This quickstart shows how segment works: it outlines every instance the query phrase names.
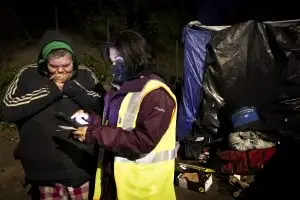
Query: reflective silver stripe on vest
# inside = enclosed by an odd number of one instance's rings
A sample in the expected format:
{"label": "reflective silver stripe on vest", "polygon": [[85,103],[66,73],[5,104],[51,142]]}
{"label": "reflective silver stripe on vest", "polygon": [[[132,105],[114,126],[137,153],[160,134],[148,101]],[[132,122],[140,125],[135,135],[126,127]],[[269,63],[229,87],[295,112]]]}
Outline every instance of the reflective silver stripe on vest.
{"label": "reflective silver stripe on vest", "polygon": [[118,162],[129,162],[141,164],[148,164],[160,162],[170,160],[174,160],[176,156],[176,150],[174,149],[170,150],[166,150],[161,152],[154,153],[154,152],[148,154],[144,157],[136,160],[134,161],[128,160],[127,158],[119,157],[115,157],[115,161]]}
{"label": "reflective silver stripe on vest", "polygon": [[[142,92],[133,92],[129,100],[127,108],[125,113],[123,117],[118,119],[122,129],[127,130],[131,130],[133,129],[142,99]],[[142,163],[146,164],[147,163],[155,163],[175,159],[176,155],[176,151],[177,150],[173,149],[172,150],[168,150],[156,153],[152,152],[148,154],[141,158],[134,161],[128,160],[127,158],[119,157],[115,157],[115,161],[118,162],[125,162]]]}
{"label": "reflective silver stripe on vest", "polygon": [[141,92],[133,92],[131,98],[130,98],[128,106],[124,115],[123,118],[118,119],[120,120],[121,128],[125,130],[129,130],[130,132],[134,126],[135,120],[137,116],[139,109],[139,108],[142,98]]}

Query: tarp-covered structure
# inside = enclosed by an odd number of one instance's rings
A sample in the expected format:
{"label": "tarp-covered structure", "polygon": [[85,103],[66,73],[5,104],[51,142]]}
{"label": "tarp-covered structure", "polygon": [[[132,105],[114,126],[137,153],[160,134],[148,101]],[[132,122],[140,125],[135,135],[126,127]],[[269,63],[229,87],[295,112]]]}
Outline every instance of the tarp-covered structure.
{"label": "tarp-covered structure", "polygon": [[177,130],[178,138],[182,138],[194,131],[220,136],[230,124],[230,117],[233,111],[245,106],[255,106],[259,112],[260,122],[254,126],[258,129],[265,129],[284,130],[296,126],[300,109],[300,20],[277,22],[265,22],[249,21],[226,27],[208,27],[200,25],[187,25],[183,31],[184,54],[183,97],[179,110]]}

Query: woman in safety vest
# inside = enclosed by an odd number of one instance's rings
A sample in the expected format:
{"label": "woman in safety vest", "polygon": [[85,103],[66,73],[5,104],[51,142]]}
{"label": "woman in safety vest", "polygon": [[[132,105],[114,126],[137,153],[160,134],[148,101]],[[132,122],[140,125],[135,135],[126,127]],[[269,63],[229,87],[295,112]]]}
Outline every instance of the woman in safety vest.
{"label": "woman in safety vest", "polygon": [[150,58],[149,49],[145,40],[141,35],[135,32],[127,30],[120,33],[115,39],[108,49],[109,57],[112,64],[113,84],[113,89],[106,94],[104,112],[102,117],[89,113],[83,111],[79,111],[72,116],[78,122],[87,121],[89,125],[77,129],[74,134],[79,140],[87,143],[91,143],[95,141],[106,150],[100,152],[98,167],[95,180],[94,199],[129,200],[172,200],[176,199],[173,183],[174,179],[175,156],[177,105],[176,99],[169,87],[162,73],[150,69]]}

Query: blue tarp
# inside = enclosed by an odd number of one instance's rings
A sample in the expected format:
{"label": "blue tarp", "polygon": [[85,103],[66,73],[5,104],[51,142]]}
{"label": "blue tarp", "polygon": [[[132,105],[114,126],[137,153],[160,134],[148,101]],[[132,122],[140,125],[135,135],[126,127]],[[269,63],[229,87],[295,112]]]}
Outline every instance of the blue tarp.
{"label": "blue tarp", "polygon": [[179,107],[179,110],[177,124],[177,136],[180,140],[191,132],[193,123],[196,119],[198,115],[199,111],[199,107],[202,100],[203,95],[202,86],[202,82],[204,70],[204,65],[206,54],[206,46],[210,39],[211,35],[211,31],[191,28],[187,26],[183,31],[184,53],[184,65],[182,102]]}

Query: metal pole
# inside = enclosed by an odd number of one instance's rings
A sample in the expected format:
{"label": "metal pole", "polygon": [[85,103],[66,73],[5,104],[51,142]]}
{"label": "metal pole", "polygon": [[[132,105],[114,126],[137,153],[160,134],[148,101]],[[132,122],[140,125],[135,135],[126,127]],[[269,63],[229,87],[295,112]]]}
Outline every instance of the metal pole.
{"label": "metal pole", "polygon": [[56,29],[57,33],[59,31],[58,24],[58,14],[57,5],[55,2],[55,17]]}
{"label": "metal pole", "polygon": [[107,34],[106,32],[107,36],[107,43],[111,42],[110,41],[110,26],[108,18],[106,21],[107,23]]}

